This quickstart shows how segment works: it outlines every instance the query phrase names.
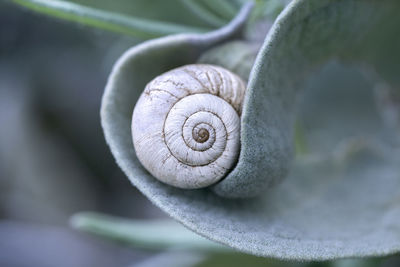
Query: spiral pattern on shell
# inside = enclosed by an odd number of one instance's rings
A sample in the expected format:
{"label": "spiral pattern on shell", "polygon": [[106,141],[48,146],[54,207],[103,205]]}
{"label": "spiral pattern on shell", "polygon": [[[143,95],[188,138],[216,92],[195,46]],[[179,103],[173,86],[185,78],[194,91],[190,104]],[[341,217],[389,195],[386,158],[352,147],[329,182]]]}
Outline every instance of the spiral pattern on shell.
{"label": "spiral pattern on shell", "polygon": [[205,187],[215,183],[225,176],[237,161],[240,147],[240,116],[245,90],[245,83],[235,74],[219,66],[201,64],[183,66],[165,73],[152,80],[146,87],[135,106],[132,119],[132,134],[135,151],[138,158],[144,167],[155,177],[162,182],[181,188],[192,189]]}

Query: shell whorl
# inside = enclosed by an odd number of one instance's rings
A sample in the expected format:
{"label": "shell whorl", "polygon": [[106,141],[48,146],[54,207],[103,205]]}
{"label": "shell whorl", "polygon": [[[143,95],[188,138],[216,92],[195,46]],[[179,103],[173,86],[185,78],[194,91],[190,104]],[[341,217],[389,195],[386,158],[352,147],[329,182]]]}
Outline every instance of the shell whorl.
{"label": "shell whorl", "polygon": [[201,64],[183,66],[160,75],[147,84],[134,109],[132,120],[132,137],[137,156],[144,167],[155,177],[162,182],[181,188],[192,189],[206,187],[218,181],[226,175],[236,162],[240,147],[240,116],[245,90],[245,84],[238,76],[227,70],[218,66]]}

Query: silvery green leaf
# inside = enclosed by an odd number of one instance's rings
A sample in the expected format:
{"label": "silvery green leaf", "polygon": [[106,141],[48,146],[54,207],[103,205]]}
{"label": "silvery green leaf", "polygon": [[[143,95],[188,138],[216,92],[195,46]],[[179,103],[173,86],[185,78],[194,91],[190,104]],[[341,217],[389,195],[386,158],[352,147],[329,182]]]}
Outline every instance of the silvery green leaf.
{"label": "silvery green leaf", "polygon": [[[210,190],[182,190],[164,185],[152,177],[140,164],[135,155],[130,135],[130,118],[136,100],[148,81],[165,71],[181,65],[196,62],[202,51],[228,39],[237,30],[235,22],[215,32],[203,35],[179,35],[147,42],[133,48],[124,54],[116,64],[110,76],[103,99],[101,114],[106,139],[118,163],[134,185],[157,206],[192,230],[210,239],[254,255],[284,259],[323,260],[350,257],[385,255],[400,251],[400,176],[399,148],[390,144],[393,136],[384,134],[369,90],[361,102],[352,94],[353,108],[342,110],[339,105],[332,121],[344,121],[344,131],[327,131],[322,135],[303,128],[301,115],[308,111],[299,107],[305,90],[322,69],[334,59],[344,65],[370,67],[393,88],[398,88],[400,81],[398,73],[400,36],[399,2],[395,0],[374,1],[370,0],[298,0],[290,3],[277,19],[268,34],[251,70],[242,118],[241,152],[238,164],[226,178]],[[296,124],[309,135],[304,138],[305,142],[312,136],[322,136],[329,142],[336,140],[328,149],[313,149],[293,160],[294,128]],[[369,103],[371,123],[364,120],[365,103]],[[347,110],[352,114],[342,113]],[[242,18],[240,14],[236,22]]]}
{"label": "silvery green leaf", "polygon": [[[269,186],[275,183],[289,171],[293,146],[293,130],[296,101],[311,74],[331,59],[337,58],[353,64],[370,64],[387,80],[398,85],[400,82],[397,70],[400,59],[400,53],[396,53],[400,40],[397,26],[400,22],[395,13],[398,7],[395,1],[388,1],[378,4],[373,1],[348,1],[344,2],[332,0],[315,2],[294,1],[279,17],[270,31],[254,65],[252,74],[249,79],[247,98],[242,118],[241,151],[239,162],[235,169],[216,188],[218,194],[231,197],[254,196],[264,191]],[[254,146],[252,140],[267,140]]]}

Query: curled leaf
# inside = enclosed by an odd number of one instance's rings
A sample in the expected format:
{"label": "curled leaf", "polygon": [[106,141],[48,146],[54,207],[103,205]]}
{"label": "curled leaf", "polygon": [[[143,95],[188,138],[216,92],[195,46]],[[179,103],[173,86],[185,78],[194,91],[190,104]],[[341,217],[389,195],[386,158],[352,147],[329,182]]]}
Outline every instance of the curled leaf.
{"label": "curled leaf", "polygon": [[[106,139],[118,163],[134,185],[155,204],[171,216],[199,234],[247,253],[284,259],[322,260],[346,257],[384,255],[400,251],[400,178],[399,149],[390,145],[379,133],[379,121],[364,123],[369,127],[359,127],[359,122],[350,119],[359,118],[367,106],[355,100],[349,114],[340,113],[340,108],[333,109],[351,130],[328,133],[325,140],[341,140],[343,149],[332,151],[313,150],[293,161],[293,134],[297,111],[301,109],[298,101],[304,94],[304,90],[318,71],[333,59],[353,65],[370,65],[392,88],[398,88],[399,82],[398,68],[400,61],[399,2],[395,0],[374,1],[370,0],[298,0],[291,3],[277,19],[268,34],[251,71],[241,123],[241,154],[235,169],[211,190],[182,190],[162,184],[152,177],[138,162],[133,149],[130,131],[130,119],[135,102],[147,82],[161,73],[178,66],[196,62],[203,51],[234,36],[246,16],[246,9],[229,25],[214,32],[202,35],[177,35],[144,43],[126,52],[116,64],[109,79],[103,99],[101,114]],[[344,133],[351,133],[348,141],[337,137]],[[271,189],[266,189],[286,176],[285,180]],[[251,196],[259,197],[246,199],[231,199]]]}
{"label": "curled leaf", "polygon": [[[289,171],[293,146],[293,128],[296,109],[296,101],[311,74],[329,60],[336,58],[354,64],[370,64],[385,78],[399,85],[398,65],[400,61],[398,49],[400,42],[398,26],[400,22],[396,15],[399,8],[395,1],[387,1],[378,4],[373,1],[324,1],[303,3],[303,1],[295,1],[279,17],[268,35],[255,63],[249,82],[247,96],[242,117],[242,143],[240,159],[236,168],[216,189],[219,194],[232,197],[255,196],[277,181]],[[254,140],[265,140],[258,143]]]}

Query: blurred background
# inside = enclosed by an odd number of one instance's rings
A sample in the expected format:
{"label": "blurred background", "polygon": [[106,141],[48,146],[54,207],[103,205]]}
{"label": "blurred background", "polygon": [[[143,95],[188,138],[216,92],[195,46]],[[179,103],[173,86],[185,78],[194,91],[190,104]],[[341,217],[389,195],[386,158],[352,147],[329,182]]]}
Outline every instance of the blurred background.
{"label": "blurred background", "polygon": [[[104,140],[100,124],[99,110],[104,86],[114,61],[128,48],[142,40],[62,21],[34,13],[7,2],[0,2],[0,243],[0,266],[24,267],[31,266],[178,266],[236,266],[400,266],[400,260],[395,257],[365,261],[361,260],[344,260],[335,262],[311,263],[281,262],[253,257],[238,253],[225,253],[205,255],[189,251],[171,252],[134,248],[77,231],[70,228],[70,218],[75,213],[88,210],[137,219],[157,219],[167,217],[136,190],[117,166]],[[182,21],[189,18],[200,26],[202,21],[197,21],[189,14],[182,13]],[[159,16],[155,10],[152,16]]]}
{"label": "blurred background", "polygon": [[138,42],[133,38],[81,26],[40,15],[5,2],[0,2],[0,199],[0,266],[125,266],[132,262],[136,262],[149,256],[148,252],[131,250],[74,231],[69,228],[69,219],[74,213],[84,210],[99,211],[134,218],[152,218],[165,216],[153,206],[128,181],[117,166],[104,140],[99,117],[100,102],[107,76],[114,62],[124,50]]}

